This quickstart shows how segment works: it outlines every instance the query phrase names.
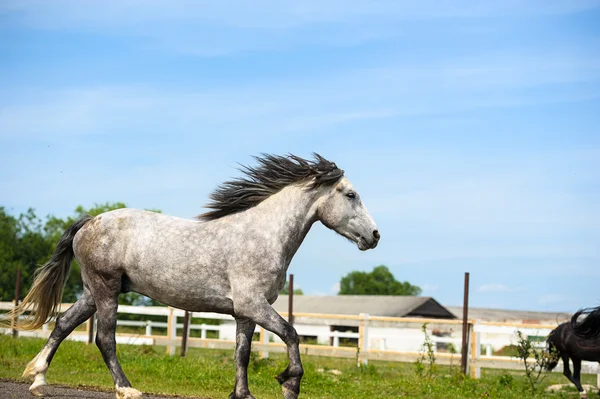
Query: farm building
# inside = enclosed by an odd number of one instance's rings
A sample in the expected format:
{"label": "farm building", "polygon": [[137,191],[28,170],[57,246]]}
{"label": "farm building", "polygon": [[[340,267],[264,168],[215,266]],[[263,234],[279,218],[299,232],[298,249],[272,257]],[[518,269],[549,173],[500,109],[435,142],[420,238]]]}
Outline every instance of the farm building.
{"label": "farm building", "polygon": [[[550,330],[547,328],[542,328],[535,332],[536,325],[544,325],[553,328],[570,319],[572,314],[561,312],[546,312],[496,309],[482,308],[469,308],[468,319],[480,322],[504,323],[508,325],[503,327],[483,326],[479,327],[481,334],[481,344],[487,348],[485,352],[497,351],[508,345],[517,343],[516,327],[510,327],[511,324],[516,324],[531,325],[532,329],[529,332],[530,337],[535,337],[538,341],[543,342]],[[462,315],[463,309],[462,307],[449,306],[448,309],[458,315]]]}
{"label": "farm building", "polygon": [[[356,316],[361,315],[401,318],[422,318],[446,320],[455,320],[456,316],[446,308],[430,297],[402,296],[316,296],[296,295],[294,299],[294,325],[303,342],[338,346],[339,343],[357,343],[358,339],[352,336],[358,333],[360,321]],[[418,323],[392,323],[373,320],[369,320],[369,347],[383,350],[406,351],[417,351],[423,343],[423,334]],[[281,295],[273,306],[280,313],[286,313],[288,309],[288,295]],[[433,327],[438,335],[449,336],[453,332],[450,325],[440,324]],[[231,331],[221,330],[221,338],[226,339],[234,339],[236,333],[232,327]],[[272,340],[279,342],[279,338],[273,336]],[[355,318],[343,318],[344,315]]]}
{"label": "farm building", "polygon": [[[449,319],[456,319],[455,315],[431,297],[411,296],[381,296],[359,295],[315,296],[295,295],[294,300],[294,313],[313,313],[343,315],[355,315],[363,313],[373,316],[394,317],[415,317]],[[273,305],[278,312],[288,312],[288,295],[280,295],[278,299]]]}
{"label": "farm building", "polygon": [[[462,307],[444,306],[431,297],[400,296],[318,296],[296,295],[294,299],[294,325],[303,342],[337,346],[341,343],[356,344],[358,340],[356,336],[361,322],[357,316],[362,315],[399,318],[407,318],[407,323],[389,322],[374,320],[369,320],[368,344],[370,348],[404,352],[419,351],[424,340],[424,335],[421,330],[422,324],[417,319],[440,319],[439,323],[428,323],[428,331],[436,344],[438,350],[447,350],[450,342],[456,350],[461,337],[462,326],[456,323],[457,318],[462,318]],[[477,308],[470,308],[469,319],[484,322],[490,322],[555,326],[571,317],[566,313],[538,312]],[[516,329],[509,326],[500,328],[484,327],[490,330],[481,333],[481,344],[487,348],[486,352],[496,351],[516,341]],[[288,309],[288,295],[281,295],[273,306],[280,313],[286,313]],[[231,323],[231,328],[222,328],[221,339],[235,339],[235,324],[224,320],[225,324]],[[272,341],[279,342],[279,338],[271,336]]]}
{"label": "farm building", "polygon": [[[542,312],[532,311],[510,310],[482,308],[469,308],[468,316],[471,319],[482,321],[509,323],[536,324],[557,325],[565,321],[569,320],[572,314],[561,312]],[[455,306],[448,306],[447,309],[458,316],[462,317],[463,308]]]}

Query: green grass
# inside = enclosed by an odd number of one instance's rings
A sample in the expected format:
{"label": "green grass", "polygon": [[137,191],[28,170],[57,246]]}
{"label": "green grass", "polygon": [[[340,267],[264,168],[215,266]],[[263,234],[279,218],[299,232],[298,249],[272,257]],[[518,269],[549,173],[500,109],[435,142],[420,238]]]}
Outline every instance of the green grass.
{"label": "green grass", "polygon": [[[440,366],[432,378],[418,378],[415,373],[415,364],[371,361],[367,367],[356,368],[355,360],[308,356],[303,356],[305,375],[302,384],[301,398],[441,398],[447,399],[480,398],[500,398],[507,399],[532,397],[528,393],[521,373],[509,373],[498,370],[483,370],[481,379],[477,380],[462,377],[456,368]],[[233,388],[235,370],[232,351],[201,349],[190,349],[187,358],[166,356],[164,347],[119,345],[118,354],[124,369],[134,387],[146,393],[169,394],[207,398],[225,398]],[[111,391],[113,387],[111,378],[96,346],[65,340],[57,353],[47,374],[49,383],[77,386],[89,386]],[[43,346],[44,340],[23,338],[13,339],[9,336],[0,336],[0,378],[19,380],[25,366]],[[281,398],[281,391],[274,377],[286,367],[287,360],[284,354],[271,354],[270,359],[261,359],[253,352],[249,368],[250,389],[257,398]],[[562,375],[554,373],[545,378],[544,385],[569,382]],[[545,394],[539,397],[568,398],[579,398],[573,386],[568,394],[549,395]],[[595,385],[596,375],[583,375],[583,382]],[[341,375],[336,375],[330,370],[341,370]]]}

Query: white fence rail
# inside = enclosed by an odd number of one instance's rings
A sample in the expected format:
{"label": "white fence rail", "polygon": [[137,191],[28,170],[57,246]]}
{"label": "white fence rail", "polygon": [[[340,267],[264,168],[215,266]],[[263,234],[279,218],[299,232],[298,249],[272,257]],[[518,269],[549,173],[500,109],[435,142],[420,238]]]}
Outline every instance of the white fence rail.
{"label": "white fence rail", "polygon": [[[336,315],[295,313],[295,325],[300,335],[312,325],[319,325],[321,329],[318,335],[327,337],[329,345],[317,345],[301,344],[302,354],[354,358],[365,364],[369,360],[380,360],[412,362],[420,357],[419,350],[402,351],[389,347],[389,341],[398,340],[398,330],[403,340],[406,334],[418,331],[424,323],[428,323],[428,333],[434,344],[452,344],[456,349],[461,347],[460,333],[462,329],[462,322],[457,320],[379,317],[366,315]],[[472,319],[469,323],[469,343],[468,366],[472,377],[478,378],[482,368],[523,369],[522,361],[514,357],[492,355],[493,340],[490,336],[502,337],[514,335],[518,329],[526,336],[545,337],[556,326],[481,322]],[[117,333],[117,342],[131,344],[162,345],[167,347],[167,352],[174,355],[176,347],[181,345],[181,337],[176,333],[184,327],[177,319],[184,316],[184,311],[168,307],[144,307],[119,305],[118,313],[159,316],[165,316],[167,321],[144,321],[118,320],[118,326],[144,328],[144,333],[135,334]],[[189,329],[200,331],[200,338],[188,338],[188,347],[231,349],[235,346],[235,323],[232,316],[214,313],[193,313],[193,318],[217,320],[222,324],[190,323]],[[258,342],[253,342],[253,350],[260,351],[262,357],[268,357],[268,352],[285,352],[285,345],[269,332],[257,327],[255,332],[261,334]],[[460,364],[460,354],[436,351],[437,362],[441,364]],[[18,332],[22,336],[49,337],[50,323],[44,325],[42,329],[30,332]],[[583,362],[582,373],[598,374],[600,384],[600,369],[597,363]],[[68,339],[87,341],[91,324],[88,320],[86,332],[81,331],[72,333]],[[359,332],[322,330],[340,325],[356,326]],[[434,328],[454,331],[454,336],[435,336]],[[11,302],[0,302],[0,311],[8,311],[14,306]],[[342,346],[340,341],[344,338],[354,340],[356,347]],[[166,335],[153,334],[156,328],[166,329]],[[216,332],[219,338],[206,338],[209,331]],[[562,363],[558,364],[555,372],[562,372]],[[60,310],[65,311],[71,304],[63,304]],[[12,329],[0,329],[0,333],[10,333]],[[481,354],[483,346],[486,355]],[[419,337],[422,344],[424,335]]]}

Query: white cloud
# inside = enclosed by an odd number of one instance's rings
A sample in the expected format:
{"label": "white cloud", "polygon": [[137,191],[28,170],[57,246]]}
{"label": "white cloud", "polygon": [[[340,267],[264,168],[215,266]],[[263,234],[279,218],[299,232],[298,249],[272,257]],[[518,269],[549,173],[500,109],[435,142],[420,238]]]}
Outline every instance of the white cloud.
{"label": "white cloud", "polygon": [[299,45],[316,44],[343,46],[389,37],[405,36],[404,21],[442,20],[456,18],[503,17],[529,15],[567,14],[597,7],[600,3],[595,0],[552,1],[536,0],[529,1],[477,2],[462,0],[441,3],[433,0],[419,1],[396,1],[390,0],[374,2],[365,0],[348,1],[308,1],[285,3],[269,0],[247,2],[239,1],[215,2],[179,1],[174,4],[165,2],[132,0],[124,1],[94,1],[76,2],[61,0],[51,2],[40,0],[5,0],[0,5],[0,13],[12,13],[12,19],[35,29],[44,29],[92,32],[110,36],[128,36],[146,39],[148,47],[157,47],[163,51],[210,57],[257,50],[285,50]]}
{"label": "white cloud", "polygon": [[494,292],[509,292],[522,291],[522,289],[509,287],[509,286],[499,283],[490,283],[488,284],[484,284],[477,287],[476,291],[479,292],[485,293]]}
{"label": "white cloud", "polygon": [[122,86],[74,87],[47,91],[8,87],[5,95],[12,101],[4,105],[0,117],[0,131],[3,137],[23,137],[66,136],[109,132],[114,130],[163,126],[178,131],[209,129],[224,131],[247,131],[251,125],[253,135],[310,134],[339,125],[351,125],[359,121],[422,115],[430,115],[433,121],[454,116],[463,111],[486,108],[520,107],[543,103],[566,103],[599,98],[594,84],[571,92],[566,88],[550,96],[538,94],[534,91],[524,95],[521,89],[567,82],[590,82],[600,80],[600,59],[597,55],[583,56],[566,51],[552,55],[529,56],[488,54],[476,59],[452,60],[434,67],[427,65],[406,65],[401,62],[386,68],[346,69],[334,76],[326,74],[298,81],[273,79],[244,86],[222,86],[218,91],[194,88],[182,89],[141,86]]}
{"label": "white cloud", "polygon": [[[465,158],[451,152],[421,151],[410,150],[405,154],[401,151],[389,158],[385,153],[380,153],[381,168],[385,168],[388,159],[407,159],[406,163],[413,166],[411,170],[406,170],[407,178],[386,182],[375,181],[366,188],[375,192],[377,186],[384,186],[387,193],[370,200],[369,207],[374,214],[383,214],[397,222],[422,226],[431,232],[449,232],[453,234],[462,234],[467,232],[496,237],[505,237],[517,244],[519,239],[547,237],[583,229],[590,231],[600,231],[600,217],[598,213],[598,205],[593,195],[580,190],[596,180],[595,167],[600,156],[600,148],[577,151],[566,150],[552,151],[536,156],[512,154],[510,164],[506,160],[489,158],[485,160],[474,157]],[[429,162],[424,171],[419,173],[420,162],[412,161],[412,157],[426,159],[443,159],[443,166]],[[488,165],[474,171],[472,165]],[[523,245],[531,245],[523,240]]]}
{"label": "white cloud", "polygon": [[340,290],[340,284],[341,283],[337,282],[330,288],[330,294],[335,295],[337,295]]}
{"label": "white cloud", "polygon": [[419,285],[419,286],[422,290],[424,294],[428,293],[440,291],[439,290],[440,287],[438,285],[428,284],[421,284],[423,285]]}
{"label": "white cloud", "polygon": [[548,305],[563,304],[569,300],[572,299],[562,294],[549,294],[545,295],[539,296],[537,300],[538,304],[543,305]]}
{"label": "white cloud", "polygon": [[263,0],[257,1],[200,2],[188,0],[179,1],[175,4],[134,0],[87,1],[83,3],[60,0],[49,3],[42,0],[4,0],[0,9],[6,12],[19,12],[25,21],[37,27],[58,28],[75,27],[116,27],[134,29],[136,25],[145,22],[153,22],[164,19],[178,23],[193,22],[213,23],[246,28],[289,28],[322,22],[333,23],[346,23],[358,20],[368,20],[373,17],[392,17],[402,19],[429,19],[465,17],[477,17],[494,15],[559,14],[570,13],[599,7],[600,3],[596,0],[549,1],[545,0],[490,2],[477,2],[462,0],[441,3],[433,0],[419,1],[410,0],[406,1],[385,0],[376,2],[361,0],[349,2],[338,0],[324,2],[320,1],[306,1],[295,3],[284,3],[271,0]]}
{"label": "white cloud", "polygon": [[[596,272],[600,219],[597,197],[599,153],[590,99],[599,99],[600,57],[597,38],[556,33],[561,39],[539,37],[519,43],[506,29],[514,16],[577,12],[600,5],[599,1],[511,0],[500,2],[369,1],[237,2],[165,2],[133,0],[86,1],[0,1],[0,14],[20,30],[39,35],[39,30],[66,30],[68,36],[48,34],[48,40],[91,33],[99,45],[89,59],[100,59],[98,85],[66,86],[70,82],[83,82],[87,74],[74,73],[73,79],[46,79],[43,84],[7,78],[0,97],[0,175],[6,205],[34,206],[54,211],[109,198],[184,216],[198,214],[210,188],[234,173],[235,161],[243,162],[259,151],[320,151],[346,169],[378,222],[383,238],[376,251],[361,252],[323,227],[313,229],[299,255],[313,272],[323,265],[332,265],[331,275],[380,264],[399,267],[411,262],[431,267],[463,269],[455,259],[472,261],[483,275],[490,259],[515,271],[530,259],[567,259],[577,275],[590,277]],[[228,57],[207,62],[216,67],[222,60],[231,74],[227,80],[216,70],[182,82],[175,74],[146,85],[117,85],[114,81],[151,81],[166,71],[147,64],[147,73],[110,77],[122,68],[104,68],[106,38],[148,54],[166,69],[206,62],[193,57]],[[544,122],[534,104],[560,104],[563,125]],[[34,65],[45,65],[41,76],[53,76],[53,68],[67,69],[74,65],[70,56],[55,62],[30,64],[23,72],[38,73]],[[259,64],[262,70],[254,76],[255,59],[267,62],[272,57],[301,63],[290,69]],[[516,288],[496,283],[480,285],[477,292],[510,292]],[[469,38],[458,48],[447,47],[445,33]],[[321,280],[320,292],[336,294],[340,285],[329,286],[335,275]],[[444,283],[432,277],[426,280],[440,285],[423,285],[424,291],[445,291]],[[501,38],[496,50],[483,50],[488,37]],[[566,272],[561,268],[551,276],[539,275],[549,281]],[[147,156],[140,161],[140,147],[146,145]],[[527,29],[522,17],[513,27]],[[540,296],[540,304],[557,299]],[[219,162],[208,162],[207,156],[220,157]],[[354,45],[377,41],[376,46]],[[64,152],[52,151],[59,143]],[[582,264],[581,257],[594,259]]]}

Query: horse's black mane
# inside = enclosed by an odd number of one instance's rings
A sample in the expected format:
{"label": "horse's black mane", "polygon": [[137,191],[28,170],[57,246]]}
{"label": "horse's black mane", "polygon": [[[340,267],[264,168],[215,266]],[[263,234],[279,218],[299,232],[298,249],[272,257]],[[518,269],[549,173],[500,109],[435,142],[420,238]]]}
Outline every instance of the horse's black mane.
{"label": "horse's black mane", "polygon": [[[600,305],[599,307],[582,309],[578,311],[572,316],[570,324],[574,332],[581,337],[588,338],[595,338],[600,336]],[[578,318],[583,315],[587,315],[583,320],[578,322]]]}
{"label": "horse's black mane", "polygon": [[312,180],[309,188],[316,188],[323,185],[331,185],[337,182],[343,175],[344,171],[338,168],[335,163],[329,161],[318,154],[314,153],[315,161],[310,161],[294,155],[281,156],[265,154],[255,158],[260,166],[252,167],[241,165],[240,169],[246,176],[222,183],[210,196],[211,201],[206,207],[212,210],[198,216],[198,218],[207,221],[217,219],[227,215],[243,211],[255,206],[270,196],[278,192],[288,185],[305,181]]}

